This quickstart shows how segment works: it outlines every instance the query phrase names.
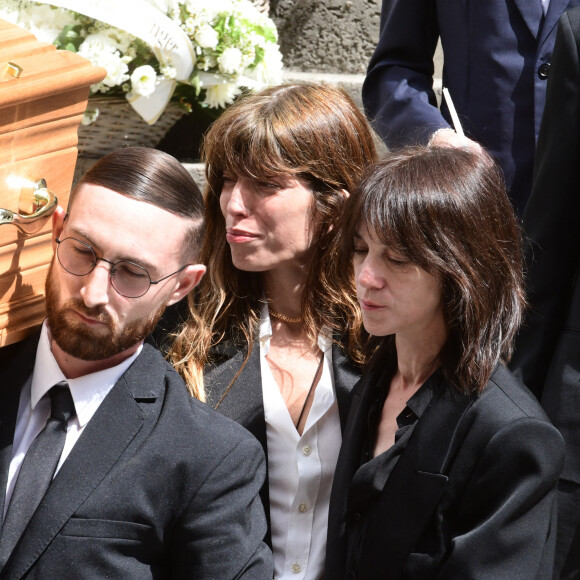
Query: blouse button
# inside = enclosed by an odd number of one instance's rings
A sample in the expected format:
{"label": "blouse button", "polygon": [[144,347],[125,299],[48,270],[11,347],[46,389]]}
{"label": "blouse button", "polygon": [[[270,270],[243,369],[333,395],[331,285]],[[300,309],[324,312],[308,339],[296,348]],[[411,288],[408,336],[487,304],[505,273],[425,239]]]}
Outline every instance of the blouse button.
{"label": "blouse button", "polygon": [[300,512],[300,513],[304,513],[308,511],[308,507],[306,503],[301,503],[298,508]]}
{"label": "blouse button", "polygon": [[301,571],[301,566],[297,563],[296,563],[292,565],[292,572],[296,574],[299,574]]}
{"label": "blouse button", "polygon": [[308,446],[304,446],[302,451],[305,456],[309,456],[311,453],[311,447],[307,445]]}

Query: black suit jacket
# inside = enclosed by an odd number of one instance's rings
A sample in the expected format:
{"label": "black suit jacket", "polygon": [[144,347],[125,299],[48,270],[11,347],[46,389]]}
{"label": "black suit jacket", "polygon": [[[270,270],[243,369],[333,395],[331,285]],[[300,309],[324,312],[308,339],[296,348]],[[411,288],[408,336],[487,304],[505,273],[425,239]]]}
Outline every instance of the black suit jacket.
{"label": "black suit jacket", "polygon": [[[516,578],[551,578],[555,533],[555,486],[563,464],[563,442],[558,432],[549,422],[533,396],[501,365],[496,370],[480,397],[462,397],[444,383],[417,424],[407,446],[387,480],[381,494],[361,512],[356,498],[349,496],[350,483],[359,466],[371,397],[365,386],[374,376],[364,378],[356,389],[334,480],[329,517],[326,574],[327,580],[350,578],[369,580],[413,578],[512,580]],[[346,528],[367,524],[367,534],[360,551],[361,570],[346,570]]]}
{"label": "black suit jacket", "polygon": [[[222,580],[226,578],[272,579],[272,556],[263,542],[266,524],[258,493],[265,476],[263,453],[254,439],[246,431],[189,396],[180,378],[154,347],[146,343],[139,356],[111,390],[90,421],[59,471],[0,575],[1,580],[69,578],[189,578]],[[32,374],[37,342],[35,338],[0,350],[2,385],[0,397],[0,511],[3,507],[20,391]]]}
{"label": "black suit jacket", "polygon": [[[255,343],[245,366],[228,392],[223,396],[227,388],[243,363],[247,353],[226,342],[215,347],[214,358],[216,362],[207,369],[204,375],[207,402],[219,412],[241,424],[253,434],[261,444],[267,456],[267,439],[260,364],[259,344]],[[341,346],[335,343],[332,348],[332,361],[335,389],[342,428],[344,428],[349,409],[351,392],[353,387],[360,377],[361,369],[351,362]],[[260,493],[269,523],[269,495],[267,478]]]}
{"label": "black suit jacket", "polygon": [[524,215],[524,228],[529,240],[527,248],[528,282],[530,308],[517,340],[511,368],[538,397],[554,425],[562,432],[566,445],[566,456],[559,497],[560,506],[557,568],[563,578],[580,578],[580,286],[578,279],[580,262],[580,8],[575,8],[564,14],[560,21],[547,93],[546,106],[539,137],[532,194]]}

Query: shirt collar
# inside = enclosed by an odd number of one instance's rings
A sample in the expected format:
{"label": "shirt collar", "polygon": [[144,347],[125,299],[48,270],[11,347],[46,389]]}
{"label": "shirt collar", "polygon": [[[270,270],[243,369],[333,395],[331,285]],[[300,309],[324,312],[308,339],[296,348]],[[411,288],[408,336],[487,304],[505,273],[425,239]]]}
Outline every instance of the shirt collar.
{"label": "shirt collar", "polygon": [[142,343],[134,354],[116,366],[109,368],[74,379],[66,379],[51,351],[49,334],[46,320],[42,327],[36,357],[31,386],[31,407],[33,411],[41,398],[58,382],[66,380],[71,391],[79,423],[82,428],[90,420],[100,404],[114,385],[130,366],[140,353],[143,346]]}
{"label": "shirt collar", "polygon": [[399,427],[412,423],[416,420],[420,419],[430,404],[436,390],[438,390],[442,375],[440,369],[437,369],[407,402],[405,409],[401,412],[397,418],[397,423]]}

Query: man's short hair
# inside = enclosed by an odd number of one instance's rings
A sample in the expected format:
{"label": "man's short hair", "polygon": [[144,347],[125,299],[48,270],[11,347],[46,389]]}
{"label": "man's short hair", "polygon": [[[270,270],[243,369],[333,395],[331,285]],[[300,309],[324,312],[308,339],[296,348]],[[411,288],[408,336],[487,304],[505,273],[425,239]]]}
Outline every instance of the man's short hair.
{"label": "man's short hair", "polygon": [[199,188],[187,170],[172,156],[156,149],[143,147],[124,147],[116,150],[103,157],[82,176],[72,193],[69,202],[69,212],[73,205],[77,191],[84,183],[101,186],[133,199],[151,204],[175,215],[192,221],[184,246],[184,256],[191,261],[197,261],[204,233],[204,202]]}

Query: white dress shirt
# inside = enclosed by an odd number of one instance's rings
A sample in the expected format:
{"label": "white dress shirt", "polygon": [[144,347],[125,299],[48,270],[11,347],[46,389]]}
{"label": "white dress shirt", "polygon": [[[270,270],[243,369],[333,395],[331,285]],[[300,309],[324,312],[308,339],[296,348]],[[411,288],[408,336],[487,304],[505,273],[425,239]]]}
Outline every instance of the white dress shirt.
{"label": "white dress shirt", "polygon": [[88,423],[106,396],[117,381],[125,372],[141,351],[142,344],[135,354],[116,366],[75,379],[66,379],[51,351],[48,327],[45,321],[42,328],[36,356],[34,370],[31,378],[22,390],[20,398],[13,445],[12,457],[9,469],[4,516],[8,507],[19,470],[25,455],[32,442],[44,427],[50,414],[50,399],[44,396],[55,384],[63,380],[67,380],[75,406],[76,416],[68,422],[65,445],[55,473],[59,470]]}
{"label": "white dress shirt", "polygon": [[547,13],[548,8],[550,0],[542,0],[542,3],[544,15]]}
{"label": "white dress shirt", "polygon": [[317,343],[324,354],[322,373],[314,394],[312,406],[308,415],[302,437],[297,431],[266,359],[273,330],[266,306],[262,312],[260,331],[260,349],[261,371],[267,438],[271,529],[274,558],[275,580],[318,580],[323,575],[326,543],[328,512],[331,488],[342,437],[332,369],[332,339],[321,332]]}

